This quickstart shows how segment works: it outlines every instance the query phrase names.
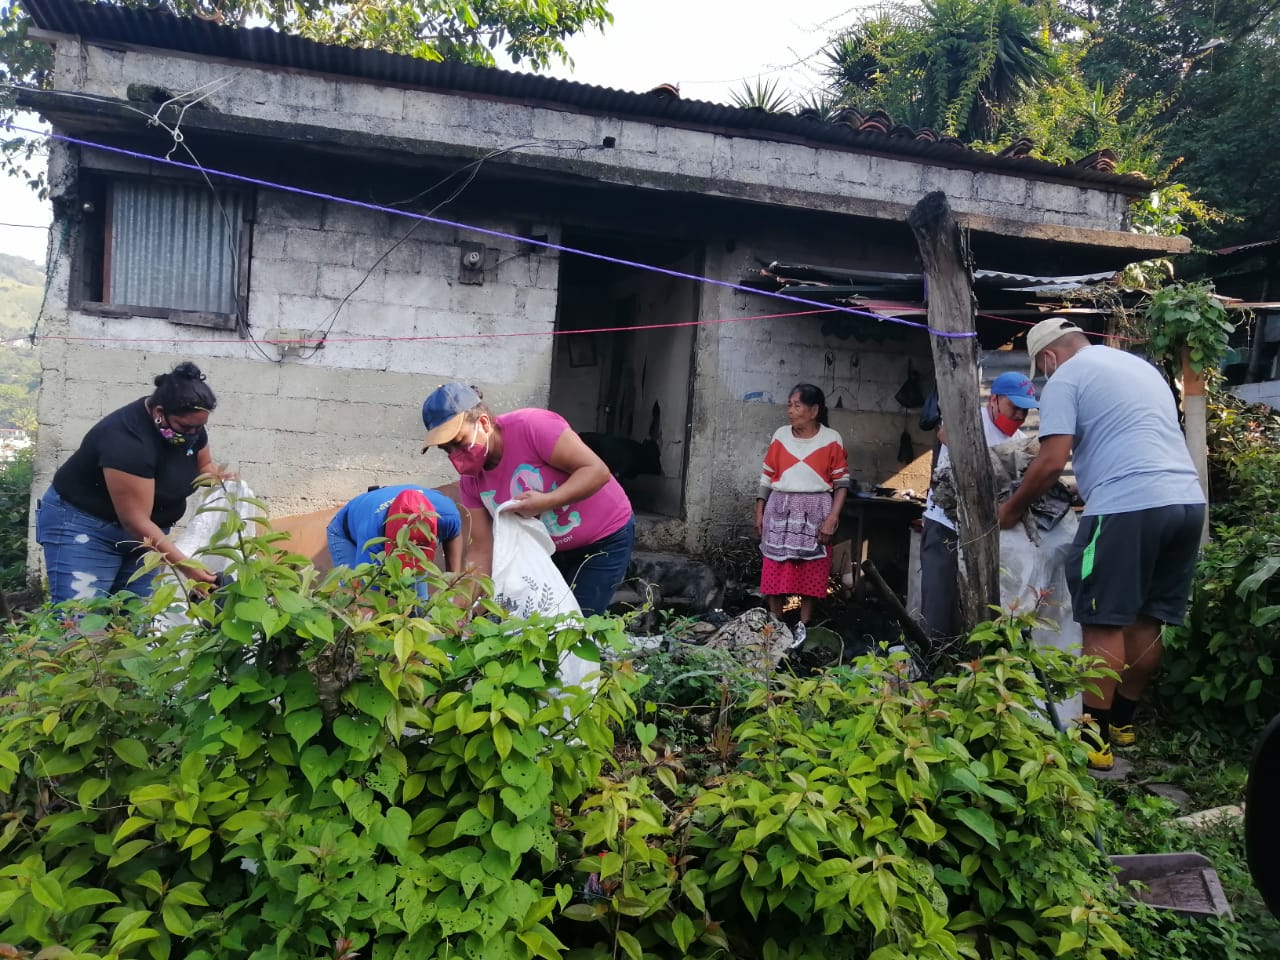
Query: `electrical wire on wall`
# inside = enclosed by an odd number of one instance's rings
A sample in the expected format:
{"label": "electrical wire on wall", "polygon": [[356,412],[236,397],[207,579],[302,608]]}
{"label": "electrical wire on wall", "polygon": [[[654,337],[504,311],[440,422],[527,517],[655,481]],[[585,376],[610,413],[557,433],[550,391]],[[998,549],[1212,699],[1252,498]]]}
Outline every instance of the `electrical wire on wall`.
{"label": "electrical wire on wall", "polygon": [[[604,149],[578,141],[545,140],[531,140],[493,150],[448,174],[440,180],[411,197],[401,201],[389,201],[386,206],[402,207],[415,202],[437,190],[458,176],[464,176],[462,182],[446,197],[431,207],[423,216],[428,218],[459,197],[474,181],[484,163],[523,148],[534,146],[549,146],[555,149],[571,149],[578,153],[588,149]],[[322,348],[337,321],[339,315],[348,302],[365,284],[379,265],[416,232],[428,219],[417,219],[408,230],[372,263],[358,282],[341,300],[338,305],[323,323],[327,324],[309,353],[299,355],[301,359],[310,359]]]}

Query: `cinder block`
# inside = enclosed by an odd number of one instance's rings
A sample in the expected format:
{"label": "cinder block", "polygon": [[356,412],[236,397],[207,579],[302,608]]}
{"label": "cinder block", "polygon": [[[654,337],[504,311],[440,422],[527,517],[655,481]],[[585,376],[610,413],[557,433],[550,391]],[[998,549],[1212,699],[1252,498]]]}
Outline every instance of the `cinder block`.
{"label": "cinder block", "polygon": [[[428,275],[387,273],[378,291],[382,303],[398,307],[397,314],[402,318],[407,314],[411,318],[415,307],[426,306],[446,307],[451,304],[455,288],[442,278]],[[407,321],[401,320],[398,325],[402,333],[413,323],[411,319]]]}
{"label": "cinder block", "polygon": [[312,296],[318,292],[320,265],[297,260],[271,259],[255,257],[252,272],[251,293],[267,296],[280,294]]}
{"label": "cinder block", "polygon": [[1031,182],[1028,187],[1027,202],[1049,213],[1052,219],[1059,220],[1061,214],[1078,214],[1084,211],[1084,190],[1069,185],[1044,182]]}
{"label": "cinder block", "polygon": [[337,232],[314,229],[289,228],[286,239],[286,259],[303,263],[307,263],[344,266],[353,266],[352,235]]}
{"label": "cinder block", "polygon": [[367,268],[345,267],[326,265],[318,274],[316,293],[320,296],[338,301],[345,299],[350,303],[382,303],[382,288],[386,275],[385,270],[379,267],[370,272]]}
{"label": "cinder block", "polygon": [[867,183],[870,171],[870,158],[865,155],[841,150],[828,149],[817,151],[816,162],[816,174],[820,180],[826,183],[842,183],[862,184]]}
{"label": "cinder block", "polygon": [[[270,320],[269,327],[277,329],[293,329],[309,332],[323,330],[331,323],[340,304],[339,299],[310,296],[281,295],[278,314]],[[263,324],[266,318],[259,318],[257,322]]]}
{"label": "cinder block", "polygon": [[[652,124],[639,121],[622,120],[615,134],[617,138],[616,149],[620,158],[628,154],[643,154],[652,155],[658,152],[659,128]],[[604,150],[600,156],[608,158],[609,152]]]}
{"label": "cinder block", "polygon": [[287,234],[285,229],[277,224],[267,223],[257,223],[253,225],[252,236],[252,245],[253,267],[255,271],[258,259],[279,261],[285,259],[285,243]]}
{"label": "cinder block", "polygon": [[263,225],[274,227],[296,227],[318,229],[321,225],[324,202],[314,198],[293,194],[270,191],[258,193],[257,216],[257,225],[255,231],[261,229]]}
{"label": "cinder block", "polygon": [[399,120],[404,116],[405,98],[405,90],[381,86],[349,79],[337,85],[336,108],[339,112],[354,116],[358,115]]}
{"label": "cinder block", "polygon": [[515,313],[515,287],[508,285],[486,284],[480,286],[456,285],[450,288],[449,303],[450,311],[460,315],[483,314],[487,313],[509,316]]}
{"label": "cinder block", "polygon": [[288,358],[276,368],[278,372],[278,396],[303,400],[332,399],[346,398],[352,371],[332,366],[327,347],[314,357],[307,360]]}
{"label": "cinder block", "polygon": [[513,314],[529,325],[542,324],[549,327],[554,325],[559,299],[558,291],[550,289],[528,288],[516,287],[513,301]]}

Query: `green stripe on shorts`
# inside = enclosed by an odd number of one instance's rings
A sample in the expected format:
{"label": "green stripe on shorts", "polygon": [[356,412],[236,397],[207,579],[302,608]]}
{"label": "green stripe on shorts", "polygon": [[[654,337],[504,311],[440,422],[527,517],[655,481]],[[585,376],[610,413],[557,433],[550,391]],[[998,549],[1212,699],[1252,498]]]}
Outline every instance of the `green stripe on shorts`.
{"label": "green stripe on shorts", "polygon": [[1092,537],[1082,553],[1081,564],[1081,577],[1082,581],[1089,578],[1094,570],[1096,546],[1099,539],[1104,517],[1098,516]]}

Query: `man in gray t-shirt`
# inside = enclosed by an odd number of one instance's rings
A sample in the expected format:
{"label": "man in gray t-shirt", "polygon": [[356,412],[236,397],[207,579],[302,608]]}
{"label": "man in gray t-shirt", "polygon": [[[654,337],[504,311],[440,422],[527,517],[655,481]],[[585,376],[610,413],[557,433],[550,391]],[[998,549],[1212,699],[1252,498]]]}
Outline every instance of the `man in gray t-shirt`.
{"label": "man in gray t-shirt", "polygon": [[1089,753],[1090,766],[1106,770],[1112,765],[1111,745],[1128,746],[1136,742],[1131,720],[1139,697],[1161,657],[1161,625],[1183,622],[1205,513],[1205,497],[1180,429],[1173,394],[1157,370],[1140,357],[1103,346],[1091,345],[1082,330],[1063,318],[1051,318],[1032,327],[1026,342],[1033,366],[1050,377],[1041,394],[1040,450],[1016,492],[999,508],[1000,527],[1010,529],[1071,461],[1085,504],[1083,519],[1066,564],[1075,620],[1082,625],[1084,654],[1102,658],[1122,679],[1098,681],[1099,695],[1085,694],[1083,703],[1100,727],[1100,742]]}

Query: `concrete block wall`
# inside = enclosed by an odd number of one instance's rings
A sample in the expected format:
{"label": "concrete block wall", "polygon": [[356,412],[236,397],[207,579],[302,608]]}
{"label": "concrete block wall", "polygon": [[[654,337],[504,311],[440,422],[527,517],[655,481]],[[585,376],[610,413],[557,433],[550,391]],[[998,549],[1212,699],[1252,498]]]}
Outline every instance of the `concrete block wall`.
{"label": "concrete block wall", "polygon": [[[35,484],[37,497],[92,424],[118,406],[151,393],[153,377],[186,358],[199,363],[220,400],[209,427],[214,459],[237,470],[278,517],[343,502],[373,483],[447,483],[457,477],[439,452],[420,455],[422,399],[436,385],[452,378],[476,383],[497,410],[547,402],[554,325],[559,269],[557,255],[498,242],[483,285],[459,284],[460,242],[455,230],[423,223],[385,258],[377,262],[415,222],[300,197],[262,192],[256,202],[248,318],[253,338],[329,336],[323,349],[290,350],[241,340],[236,334],[148,318],[104,318],[72,310],[70,256],[74,239],[54,262],[50,293],[41,321],[43,377],[38,409],[40,428]],[[516,225],[503,219],[471,218],[498,229],[515,230]],[[53,169],[68,171],[68,157],[57,147]],[[54,181],[54,192],[70,188],[72,179],[62,174]],[[526,332],[532,336],[490,338],[497,333]],[[557,240],[558,226],[538,227]]]}
{"label": "concrete block wall", "polygon": [[[892,397],[906,379],[909,366],[920,373],[924,391],[932,387],[932,364],[927,337],[921,331],[907,330],[903,338],[864,342],[822,335],[822,315],[710,325],[699,328],[689,486],[686,496],[690,549],[749,532],[762,457],[773,431],[786,424],[785,406],[790,388],[800,382],[816,383],[827,394],[831,424],[844,438],[852,473],[864,488],[893,481],[899,486],[927,487],[927,463],[934,436],[918,430],[918,410],[903,409]],[[791,262],[859,264],[878,269],[902,268],[910,260],[907,251],[815,249],[812,242],[779,234],[767,241],[737,242],[729,253],[722,244],[709,247],[708,274],[740,277],[758,262],[779,259]],[[702,297],[702,318],[747,316],[788,311],[788,303],[707,287]],[[904,475],[898,454],[904,428],[911,438],[917,469]]]}
{"label": "concrete block wall", "polygon": [[[520,147],[518,160],[497,157],[492,163],[516,162],[568,170],[611,182],[708,193],[847,213],[849,201],[880,203],[895,216],[931,190],[945,190],[956,212],[1021,223],[1047,224],[1115,231],[1124,229],[1128,200],[1119,193],[986,171],[978,172],[943,165],[658,125],[634,120],[381,85],[361,80],[227,63],[147,49],[112,50],[70,38],[59,42],[54,87],[124,99],[130,83],[152,83],[176,94],[196,90],[207,93],[206,105],[229,114],[265,120],[307,124],[356,133],[382,134],[439,145],[488,150],[532,139],[580,143],[584,149],[568,152],[549,144]],[[598,149],[606,137],[615,138],[614,149]]]}

